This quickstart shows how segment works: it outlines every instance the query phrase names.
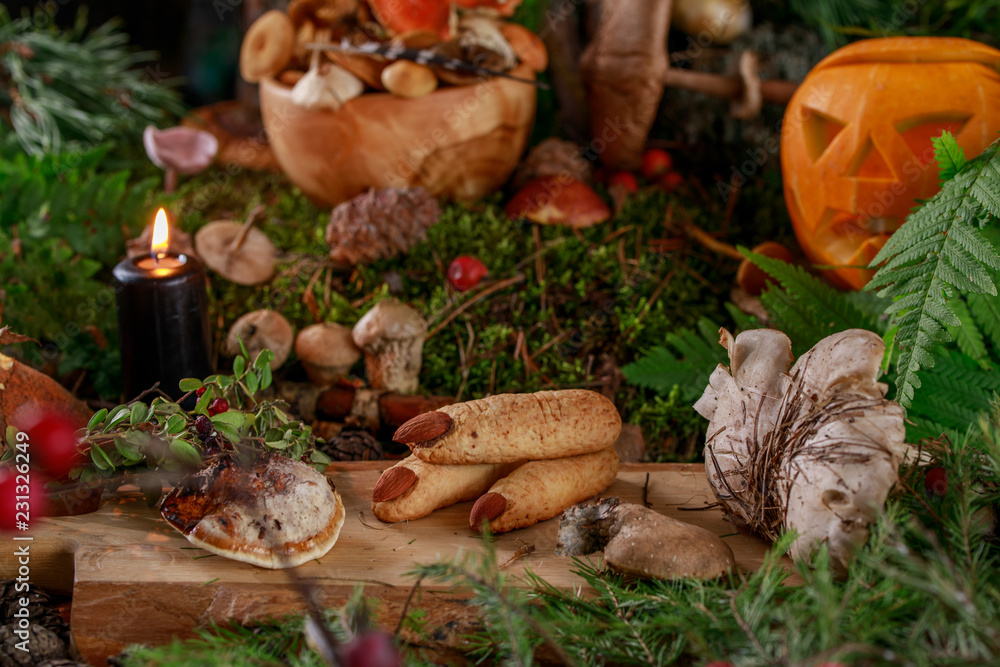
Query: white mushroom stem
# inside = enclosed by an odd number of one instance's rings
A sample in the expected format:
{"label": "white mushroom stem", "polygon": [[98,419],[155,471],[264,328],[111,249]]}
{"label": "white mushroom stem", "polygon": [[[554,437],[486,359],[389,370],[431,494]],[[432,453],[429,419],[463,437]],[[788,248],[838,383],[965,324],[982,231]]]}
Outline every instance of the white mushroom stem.
{"label": "white mushroom stem", "polygon": [[[294,86],[291,93],[292,102],[300,107],[308,109],[324,109],[337,110],[347,101],[362,94],[365,84],[357,77],[345,69],[333,63],[324,63],[321,68],[320,61],[321,50],[314,50],[311,57],[309,70]],[[317,30],[317,43],[328,44],[332,32],[328,29]]]}
{"label": "white mushroom stem", "polygon": [[422,364],[422,350],[427,331],[427,323],[415,309],[394,299],[385,299],[376,304],[353,328],[353,340],[364,352],[368,382],[374,388],[402,394],[413,394],[419,386],[419,374]]}

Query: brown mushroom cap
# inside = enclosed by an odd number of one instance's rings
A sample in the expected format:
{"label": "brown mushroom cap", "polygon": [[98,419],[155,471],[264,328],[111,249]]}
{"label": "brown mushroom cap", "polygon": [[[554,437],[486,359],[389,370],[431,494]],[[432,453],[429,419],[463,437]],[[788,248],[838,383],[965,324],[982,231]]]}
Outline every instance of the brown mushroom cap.
{"label": "brown mushroom cap", "polygon": [[250,83],[255,83],[266,77],[273,76],[283,69],[291,59],[295,43],[295,28],[287,14],[278,10],[271,10],[261,15],[248,29],[241,46],[239,64],[241,76]]}
{"label": "brown mushroom cap", "polygon": [[427,330],[427,323],[416,309],[394,298],[388,298],[380,301],[359,320],[353,329],[352,336],[358,347],[365,348],[389,340],[399,340],[425,334]]}
{"label": "brown mushroom cap", "polygon": [[251,359],[255,359],[260,352],[265,349],[271,350],[274,356],[270,364],[272,370],[279,368],[287,359],[292,348],[294,333],[292,326],[282,315],[274,311],[263,309],[248,313],[240,317],[231,327],[226,340],[225,351],[230,357],[239,353],[241,339],[249,354]]}
{"label": "brown mushroom cap", "polygon": [[208,467],[183,479],[166,497],[161,506],[161,516],[193,544],[213,553],[269,569],[291,568],[322,556],[336,543],[346,515],[344,504],[327,479],[311,467],[275,452],[263,455],[250,466],[242,465],[231,456],[220,457]]}
{"label": "brown mushroom cap", "polygon": [[380,74],[381,82],[387,91],[399,97],[413,98],[425,96],[437,89],[438,81],[437,77],[429,67],[405,60],[398,60],[385,67]]}
{"label": "brown mushroom cap", "polygon": [[274,274],[275,258],[275,247],[264,233],[255,228],[249,229],[242,243],[236,248],[234,243],[243,231],[243,225],[233,221],[215,221],[198,230],[195,236],[195,247],[198,255],[209,268],[228,280],[241,285],[256,285],[270,280]]}
{"label": "brown mushroom cap", "polygon": [[310,381],[314,384],[322,386],[330,385],[346,375],[354,364],[358,362],[363,354],[354,341],[351,329],[336,323],[325,322],[308,326],[300,331],[295,340],[295,352],[302,362]]}
{"label": "brown mushroom cap", "polygon": [[297,28],[307,21],[312,23],[317,27],[331,27],[354,14],[358,8],[358,0],[293,0],[288,4],[287,12],[292,24]]}
{"label": "brown mushroom cap", "polygon": [[588,227],[605,221],[612,215],[609,207],[591,188],[581,181],[560,175],[539,177],[528,182],[519,192],[514,195],[505,208],[505,212],[509,218],[515,219],[521,217],[540,224],[561,224],[577,228]]}
{"label": "brown mushroom cap", "polygon": [[[738,286],[748,294],[752,296],[758,296],[763,292],[767,284],[773,281],[770,276],[763,271],[748,259],[743,259],[737,271],[736,281]],[[751,252],[788,262],[792,260],[792,254],[784,245],[771,241],[767,241],[754,247]]]}
{"label": "brown mushroom cap", "polygon": [[672,7],[671,25],[691,36],[701,38],[704,34],[716,45],[727,45],[750,30],[752,23],[752,13],[750,3],[746,0],[675,0]]}

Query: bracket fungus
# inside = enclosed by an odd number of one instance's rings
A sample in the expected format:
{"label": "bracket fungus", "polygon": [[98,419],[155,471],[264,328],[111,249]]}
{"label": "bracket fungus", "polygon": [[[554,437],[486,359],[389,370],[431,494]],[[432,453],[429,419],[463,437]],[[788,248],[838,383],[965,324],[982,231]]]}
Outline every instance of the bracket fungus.
{"label": "bracket fungus", "polygon": [[326,322],[307,326],[300,331],[295,340],[295,351],[302,363],[310,382],[320,386],[327,386],[346,376],[350,370],[360,359],[362,355],[360,350],[353,340],[352,330],[337,323]]}
{"label": "bracket fungus", "polygon": [[228,280],[241,285],[255,285],[269,281],[274,276],[275,264],[275,248],[266,234],[255,228],[254,224],[261,210],[257,206],[251,213],[245,223],[230,221],[214,221],[198,230],[195,237],[195,248],[198,255],[209,268]]}
{"label": "bracket fungus", "polygon": [[781,331],[761,329],[746,331],[734,337],[723,328],[720,342],[729,350],[730,368],[719,365],[694,409],[710,421],[705,449],[706,474],[727,518],[771,540],[785,530],[794,529],[798,535],[790,550],[793,559],[806,559],[823,543],[828,544],[832,563],[838,571],[845,572],[855,552],[867,539],[869,526],[875,519],[897,479],[897,468],[907,455],[902,406],[884,398],[888,386],[878,381],[885,349],[880,335],[856,328],[826,337],[792,364],[791,342]]}
{"label": "bracket fungus", "polygon": [[294,333],[292,326],[281,314],[271,310],[261,309],[243,315],[233,324],[228,333],[225,348],[229,356],[235,356],[240,350],[240,341],[242,341],[251,359],[255,359],[260,352],[265,349],[271,350],[274,356],[270,364],[272,370],[279,368],[288,358],[293,345]]}
{"label": "bracket fungus", "polygon": [[372,387],[402,394],[413,394],[419,385],[419,374],[422,364],[422,351],[427,332],[427,323],[415,309],[393,298],[381,300],[358,321],[353,330],[353,340],[364,352],[368,382]]}

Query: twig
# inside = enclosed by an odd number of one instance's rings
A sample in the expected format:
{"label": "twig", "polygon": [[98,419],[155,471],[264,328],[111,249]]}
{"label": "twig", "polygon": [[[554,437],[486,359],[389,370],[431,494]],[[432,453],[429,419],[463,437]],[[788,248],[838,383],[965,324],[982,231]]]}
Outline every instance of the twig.
{"label": "twig", "polygon": [[525,277],[522,273],[494,284],[480,292],[457,308],[446,318],[431,330],[428,334],[425,340],[429,339],[450,323],[459,315],[476,303],[504,289],[513,285],[524,281]]}
{"label": "twig", "polygon": [[742,617],[739,612],[736,603],[736,592],[730,593],[730,606],[735,619],[751,641],[756,649],[762,656],[766,655],[765,649],[761,644],[749,625]]}
{"label": "twig", "polygon": [[407,616],[407,612],[416,592],[419,588],[422,582],[424,577],[420,576],[416,581],[410,591],[404,603],[400,616],[400,618],[394,631],[394,635],[398,641],[405,620]]}
{"label": "twig", "polygon": [[689,237],[715,253],[740,261],[746,258],[733,245],[720,241],[707,232],[698,227],[688,220],[683,220],[681,224],[684,231]]}

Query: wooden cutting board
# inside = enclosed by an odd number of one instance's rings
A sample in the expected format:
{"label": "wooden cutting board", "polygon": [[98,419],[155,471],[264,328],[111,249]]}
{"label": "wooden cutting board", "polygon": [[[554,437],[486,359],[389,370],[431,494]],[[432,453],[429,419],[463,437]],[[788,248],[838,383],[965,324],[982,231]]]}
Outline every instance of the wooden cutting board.
{"label": "wooden cutting board", "polygon": [[[212,621],[246,622],[256,618],[281,616],[304,608],[291,576],[307,579],[318,587],[323,605],[342,607],[357,586],[363,585],[365,596],[375,600],[379,624],[394,630],[416,580],[407,574],[414,566],[482,549],[482,541],[466,527],[471,503],[444,509],[416,522],[384,525],[369,510],[373,485],[388,462],[335,464],[329,472],[345,502],[347,516],[338,542],[325,557],[290,571],[268,570],[216,556],[194,547],[147,506],[137,490],[124,487],[92,514],[43,520],[33,528],[31,545],[30,581],[46,589],[72,594],[71,630],[80,653],[90,664],[100,665],[132,643],[161,644],[175,637],[189,637]],[[733,550],[742,571],[758,568],[768,546],[763,541],[735,531],[716,507],[701,464],[626,464],[604,497],[617,496],[628,502],[643,503],[644,485],[653,510],[703,527],[723,537]],[[559,518],[494,538],[498,561],[511,575],[521,574],[527,568],[557,586],[580,587],[583,581],[571,572],[571,559],[554,555]],[[456,648],[457,635],[475,621],[475,612],[454,592],[424,581],[410,607],[423,609],[430,627],[438,629],[431,642],[437,648]],[[18,567],[12,549],[0,549],[0,578],[14,577]]]}

